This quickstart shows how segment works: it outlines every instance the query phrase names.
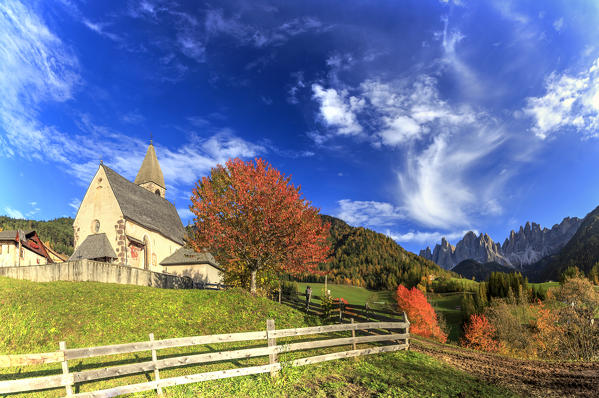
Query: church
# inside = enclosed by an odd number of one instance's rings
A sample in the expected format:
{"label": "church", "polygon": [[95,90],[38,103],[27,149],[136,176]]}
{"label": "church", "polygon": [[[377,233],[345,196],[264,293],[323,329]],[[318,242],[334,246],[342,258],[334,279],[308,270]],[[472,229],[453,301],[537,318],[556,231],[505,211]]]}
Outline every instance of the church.
{"label": "church", "polygon": [[183,225],[174,205],[165,198],[166,187],[154,146],[151,142],[134,183],[128,180],[101,162],[82,200],[73,224],[74,232],[74,252],[69,261],[85,259],[119,264],[159,272],[191,277],[195,283],[222,283],[222,270],[211,254],[206,252],[199,253],[185,246],[186,235]]}

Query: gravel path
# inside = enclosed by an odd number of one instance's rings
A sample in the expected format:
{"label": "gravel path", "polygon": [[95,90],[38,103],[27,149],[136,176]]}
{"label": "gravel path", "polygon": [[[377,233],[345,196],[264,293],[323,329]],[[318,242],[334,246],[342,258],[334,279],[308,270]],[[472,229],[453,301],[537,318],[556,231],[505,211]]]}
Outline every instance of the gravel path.
{"label": "gravel path", "polygon": [[455,367],[495,384],[503,385],[524,396],[543,397],[599,397],[599,363],[563,362],[550,362],[530,360],[523,360],[492,354],[465,349],[455,346],[441,344],[418,338],[411,338],[410,350],[426,354],[448,363]]}

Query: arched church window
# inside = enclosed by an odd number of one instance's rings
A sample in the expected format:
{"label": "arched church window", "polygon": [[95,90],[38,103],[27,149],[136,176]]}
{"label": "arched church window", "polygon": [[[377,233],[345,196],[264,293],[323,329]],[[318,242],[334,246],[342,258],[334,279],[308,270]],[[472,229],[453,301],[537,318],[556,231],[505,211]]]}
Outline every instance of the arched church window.
{"label": "arched church window", "polygon": [[92,222],[92,233],[98,233],[100,229],[100,224],[99,220],[95,220],[93,221]]}
{"label": "arched church window", "polygon": [[155,194],[160,196],[160,190],[158,189],[156,189]]}

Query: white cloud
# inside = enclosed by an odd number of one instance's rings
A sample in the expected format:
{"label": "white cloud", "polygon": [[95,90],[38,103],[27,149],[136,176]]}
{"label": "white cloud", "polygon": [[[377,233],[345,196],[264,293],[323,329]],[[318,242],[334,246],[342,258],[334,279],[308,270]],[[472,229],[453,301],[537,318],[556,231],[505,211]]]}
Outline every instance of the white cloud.
{"label": "white cloud", "polygon": [[295,79],[295,83],[289,88],[288,93],[287,101],[292,104],[299,104],[298,94],[302,89],[306,87],[304,79],[304,75],[302,71],[292,73],[292,77]]}
{"label": "white cloud", "polygon": [[353,225],[384,226],[390,225],[404,217],[400,209],[389,203],[373,201],[354,201],[347,199],[338,200],[339,209],[336,216]]}
{"label": "white cloud", "polygon": [[353,96],[349,96],[346,90],[338,90],[331,88],[325,89],[319,84],[312,84],[313,98],[319,102],[320,106],[320,115],[324,123],[328,126],[334,129],[335,133],[339,135],[359,135],[363,130],[357,119],[356,113],[364,107],[364,100]]}
{"label": "white cloud", "polygon": [[393,147],[419,140],[440,128],[450,129],[474,123],[479,116],[467,106],[453,107],[441,99],[437,89],[437,80],[425,74],[414,78],[412,84],[405,80],[386,82],[378,80],[365,80],[355,91],[356,95],[350,95],[346,89],[324,88],[319,84],[312,84],[313,98],[319,102],[319,119],[329,128],[330,134],[318,134],[311,137],[316,143],[321,144],[335,135],[344,136],[366,136],[365,128],[359,123],[359,116],[370,121],[369,130],[371,142],[376,146],[383,145]]}
{"label": "white cloud", "polygon": [[73,213],[75,213],[78,211],[81,204],[81,199],[77,198],[73,198],[69,203],[68,206],[72,208],[74,210]]}
{"label": "white cloud", "polygon": [[[396,164],[398,180],[397,196],[398,214],[428,227],[447,229],[470,226],[477,215],[499,215],[502,211],[501,204],[495,198],[510,175],[495,176],[499,171],[496,164],[490,164],[488,156],[504,142],[505,133],[489,116],[466,105],[453,105],[442,99],[437,87],[437,80],[430,76],[422,75],[411,79],[391,81],[367,80],[349,94],[350,89],[338,90],[332,88],[325,90],[319,85],[313,85],[316,97],[320,102],[320,117],[337,128],[336,134],[341,136],[340,129],[355,125],[359,119],[364,121],[360,131],[361,137],[367,137],[375,148],[391,147],[401,149],[403,164]],[[312,133],[311,138],[319,145],[331,138],[331,134]],[[352,108],[350,98],[361,106]],[[478,167],[486,169],[486,173],[476,173]],[[357,209],[349,208],[348,217]],[[356,218],[363,223],[368,218]]]}
{"label": "white cloud", "polygon": [[180,217],[184,223],[185,224],[192,221],[195,216],[194,215],[189,208],[177,208],[177,211]]}
{"label": "white cloud", "polygon": [[[38,108],[46,102],[63,102],[72,98],[81,80],[78,71],[78,60],[33,11],[25,8],[21,3],[10,1],[0,3],[0,97],[0,156],[20,156],[24,158],[61,163],[65,171],[75,176],[81,184],[87,184],[98,166],[100,159],[130,179],[136,175],[146,151],[148,142],[133,138],[107,127],[95,124],[90,116],[84,114],[74,121],[78,128],[78,132],[66,134],[53,126],[45,125],[38,120]],[[252,157],[264,152],[264,148],[241,139],[228,130],[221,130],[203,139],[193,133],[189,133],[190,140],[178,148],[163,147],[156,142],[158,154],[165,177],[172,185],[189,184],[208,172],[211,167],[232,157]],[[140,120],[143,116],[130,114],[123,119],[131,122]],[[150,12],[149,4],[143,8]]]}
{"label": "white cloud", "polygon": [[551,73],[545,81],[545,92],[543,96],[527,98],[527,104],[523,112],[534,119],[532,130],[537,136],[543,139],[561,129],[573,129],[590,137],[599,136],[599,57],[588,69],[577,75]]}
{"label": "white cloud", "polygon": [[556,31],[561,32],[562,28],[563,30],[564,22],[564,18],[562,17],[554,21],[553,26]]}
{"label": "white cloud", "polygon": [[19,219],[23,219],[25,218],[23,214],[23,213],[18,210],[14,209],[10,207],[5,207],[4,209],[5,215],[6,213],[9,217]]}
{"label": "white cloud", "polygon": [[[436,231],[431,232],[417,231],[412,231],[405,233],[398,233],[386,229],[385,234],[394,240],[400,243],[419,243],[433,245],[445,237],[448,241],[461,238],[469,231],[459,231],[447,233],[444,233]],[[476,235],[479,232],[474,231]]]}
{"label": "white cloud", "polygon": [[401,206],[411,219],[427,226],[447,229],[462,226],[472,225],[472,216],[476,214],[496,214],[501,212],[501,207],[497,201],[489,202],[499,194],[499,192],[509,175],[491,178],[486,175],[473,176],[472,171],[478,165],[484,162],[488,155],[502,143],[502,135],[500,131],[486,130],[482,127],[454,135],[446,132],[436,136],[431,143],[422,151],[408,151],[405,169],[397,173],[399,182],[398,192]]}
{"label": "white cloud", "polygon": [[229,17],[220,9],[211,9],[206,12],[205,27],[205,33],[208,38],[220,35],[227,35],[233,37],[240,43],[244,45],[251,45],[257,47],[275,46],[280,45],[287,41],[292,37],[303,34],[307,32],[322,32],[331,28],[322,24],[317,18],[309,17],[294,18],[283,23],[269,28],[262,26],[258,27],[243,20],[242,15],[238,14]]}
{"label": "white cloud", "polygon": [[26,218],[30,218],[36,214],[41,210],[38,206],[37,208],[37,202],[29,202],[29,203],[32,208],[25,214],[28,217]]}
{"label": "white cloud", "polygon": [[488,92],[483,89],[483,84],[476,74],[458,53],[456,47],[465,37],[459,30],[449,30],[449,17],[444,17],[444,29],[442,35],[442,42],[443,56],[442,61],[451,71],[455,73],[457,82],[462,87],[462,95],[466,95],[474,97],[487,96]]}
{"label": "white cloud", "polygon": [[113,33],[109,32],[105,30],[106,24],[98,23],[94,23],[84,18],[82,21],[85,26],[91,30],[102,36],[110,39],[111,40],[119,42],[122,40],[119,36]]}

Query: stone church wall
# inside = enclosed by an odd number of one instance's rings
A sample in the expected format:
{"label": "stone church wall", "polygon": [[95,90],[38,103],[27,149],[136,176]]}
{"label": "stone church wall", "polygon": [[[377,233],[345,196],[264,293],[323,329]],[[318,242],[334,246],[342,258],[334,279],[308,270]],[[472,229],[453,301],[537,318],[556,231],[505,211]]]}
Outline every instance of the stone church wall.
{"label": "stone church wall", "polygon": [[15,267],[0,267],[0,276],[39,282],[66,281],[87,281],[148,286],[162,288],[188,289],[194,287],[191,278],[161,273],[120,265],[87,260],[76,261],[39,265]]}

